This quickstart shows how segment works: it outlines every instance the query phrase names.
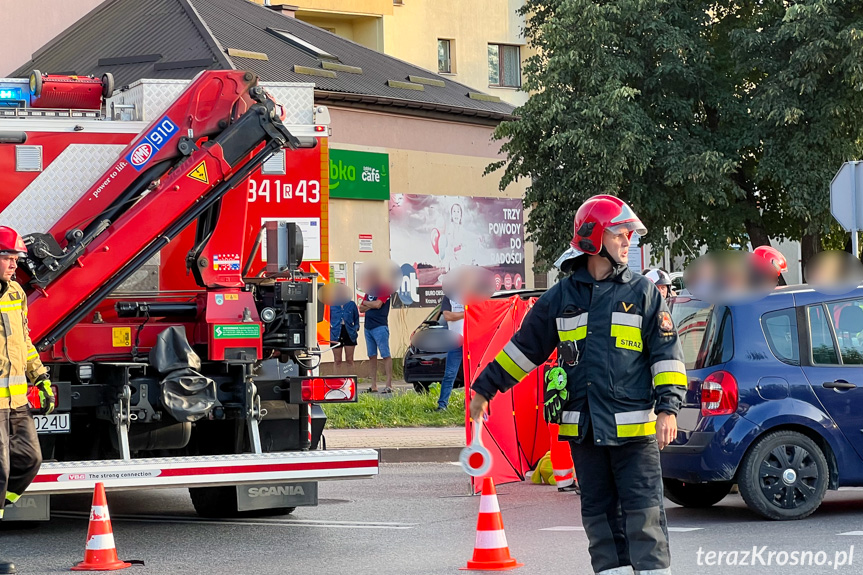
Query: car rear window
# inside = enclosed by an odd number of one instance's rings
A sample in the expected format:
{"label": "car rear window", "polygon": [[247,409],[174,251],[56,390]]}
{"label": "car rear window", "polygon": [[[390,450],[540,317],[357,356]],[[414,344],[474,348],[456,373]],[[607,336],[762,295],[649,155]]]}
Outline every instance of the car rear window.
{"label": "car rear window", "polygon": [[799,365],[799,345],[795,310],[792,308],[766,313],[761,317],[762,329],[769,347],[774,356],[781,361],[793,365]]}
{"label": "car rear window", "polygon": [[733,355],[733,334],[731,312],[726,306],[716,306],[687,296],[679,296],[672,300],[671,310],[673,319],[677,327],[684,356],[684,362],[687,369],[698,369],[712,366],[729,361]]}

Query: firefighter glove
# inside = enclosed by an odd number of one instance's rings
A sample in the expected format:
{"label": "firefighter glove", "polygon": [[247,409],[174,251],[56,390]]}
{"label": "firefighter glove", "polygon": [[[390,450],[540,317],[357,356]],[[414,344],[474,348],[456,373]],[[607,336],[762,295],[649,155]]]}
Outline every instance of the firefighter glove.
{"label": "firefighter glove", "polygon": [[50,414],[54,411],[56,402],[55,397],[50,380],[44,379],[34,384],[38,391],[41,407],[40,414],[46,415]]}
{"label": "firefighter glove", "polygon": [[566,389],[567,378],[565,371],[560,367],[555,367],[547,372],[546,379],[546,385],[544,397],[544,410],[547,423],[560,423],[560,419],[564,403],[568,397],[568,393]]}

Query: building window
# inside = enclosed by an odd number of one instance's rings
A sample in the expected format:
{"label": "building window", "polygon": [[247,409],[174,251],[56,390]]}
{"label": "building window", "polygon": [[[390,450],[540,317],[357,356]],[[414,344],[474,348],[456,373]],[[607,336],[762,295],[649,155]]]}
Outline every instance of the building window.
{"label": "building window", "polygon": [[512,87],[521,87],[521,81],[520,46],[489,44],[488,49],[489,86]]}
{"label": "building window", "polygon": [[453,41],[448,39],[438,39],[438,73],[453,73],[452,58],[452,47]]}
{"label": "building window", "polygon": [[311,55],[322,59],[329,60],[338,61],[337,57],[314,45],[286,31],[278,29],[267,28],[268,32],[286,41],[295,47]]}

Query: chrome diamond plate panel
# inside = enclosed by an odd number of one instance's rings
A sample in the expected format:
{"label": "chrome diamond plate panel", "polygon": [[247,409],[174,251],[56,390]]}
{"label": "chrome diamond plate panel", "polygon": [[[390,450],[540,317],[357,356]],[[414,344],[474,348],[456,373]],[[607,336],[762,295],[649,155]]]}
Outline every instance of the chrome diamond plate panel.
{"label": "chrome diamond plate panel", "polygon": [[303,83],[272,82],[260,84],[286,109],[287,116],[284,122],[289,125],[295,125],[312,124],[314,120],[314,85]]}
{"label": "chrome diamond plate panel", "polygon": [[[106,109],[110,111],[112,104],[136,106],[137,115],[133,119],[140,121],[152,122],[158,118],[177,98],[190,82],[185,80],[153,80],[143,79],[134,83],[125,91],[116,93],[106,101]],[[285,122],[290,125],[312,124],[314,111],[314,84],[308,83],[273,82],[260,84],[281,104],[286,108],[287,116]]]}
{"label": "chrome diamond plate panel", "polygon": [[52,162],[39,175],[7,208],[0,213],[0,225],[13,227],[23,235],[35,232],[46,232],[82,195],[93,183],[97,177],[105,172],[119,156],[125,146],[120,145],[71,144]]}

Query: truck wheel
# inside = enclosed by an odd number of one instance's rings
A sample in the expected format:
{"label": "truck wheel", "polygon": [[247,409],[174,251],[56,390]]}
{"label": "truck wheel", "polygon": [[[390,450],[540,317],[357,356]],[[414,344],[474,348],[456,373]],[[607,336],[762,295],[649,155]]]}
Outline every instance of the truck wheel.
{"label": "truck wheel", "polygon": [[805,518],[814,512],[821,504],[828,486],[829,470],[825,456],[817,444],[805,435],[792,431],[779,431],[765,436],[752,446],[742,461],[738,479],[740,493],[749,508],[768,519],[779,520],[793,520]]}
{"label": "truck wheel", "polygon": [[206,518],[229,518],[252,517],[287,515],[293,513],[296,507],[285,507],[251,511],[238,511],[237,506],[237,495],[235,487],[211,487],[189,488],[190,497],[198,516]]}
{"label": "truck wheel", "polygon": [[727,496],[733,484],[729,482],[691,483],[684,482],[674,479],[663,479],[665,491],[665,497],[674,503],[689,508],[707,508],[719,502]]}

